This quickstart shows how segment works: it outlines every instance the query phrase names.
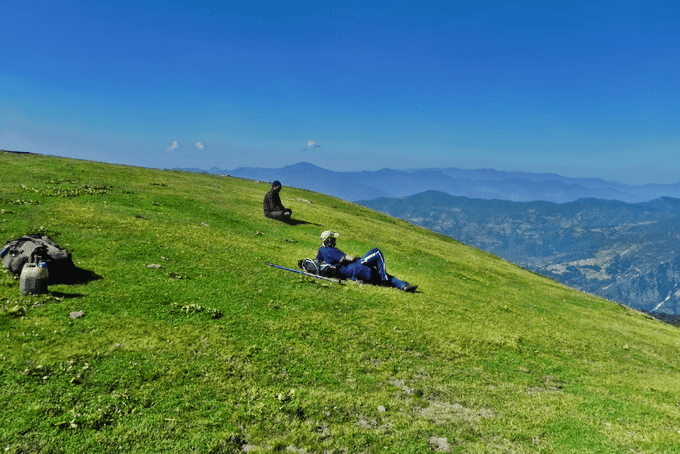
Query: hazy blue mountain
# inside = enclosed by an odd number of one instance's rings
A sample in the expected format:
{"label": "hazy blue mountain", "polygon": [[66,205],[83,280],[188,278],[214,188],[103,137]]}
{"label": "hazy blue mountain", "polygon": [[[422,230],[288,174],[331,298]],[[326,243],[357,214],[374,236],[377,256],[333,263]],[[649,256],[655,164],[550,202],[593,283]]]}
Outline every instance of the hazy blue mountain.
{"label": "hazy blue mountain", "polygon": [[297,187],[335,196],[348,201],[356,200],[368,196],[367,198],[388,197],[392,195],[388,192],[362,182],[361,172],[337,172],[321,168],[305,162],[276,169],[244,167],[222,172],[216,172],[232,176],[270,182],[276,180],[281,181],[284,186]]}
{"label": "hazy blue mountain", "polygon": [[[591,178],[571,178],[549,173],[507,172],[488,169],[467,170],[454,168],[401,170],[385,169],[374,171],[338,172],[322,168],[306,162],[274,169],[269,168],[242,167],[231,170],[222,170],[214,167],[207,172],[263,181],[279,180],[286,186],[302,188],[335,196],[348,201],[368,200],[381,197],[404,197],[430,190],[436,190],[452,195],[486,200],[495,199],[517,201],[549,201],[563,203],[585,198],[593,198],[624,201],[630,203],[643,202],[666,196],[680,198],[680,183],[667,185],[647,185],[635,186]],[[206,172],[198,169],[182,169],[192,171]]]}
{"label": "hazy blue mountain", "polygon": [[633,204],[617,201],[588,198],[560,204],[552,202],[518,202],[457,197],[438,191],[429,191],[399,199],[381,198],[358,203],[457,239],[462,242],[493,253],[509,261],[575,288],[607,298],[635,309],[680,315],[680,200],[666,197],[647,202]]}

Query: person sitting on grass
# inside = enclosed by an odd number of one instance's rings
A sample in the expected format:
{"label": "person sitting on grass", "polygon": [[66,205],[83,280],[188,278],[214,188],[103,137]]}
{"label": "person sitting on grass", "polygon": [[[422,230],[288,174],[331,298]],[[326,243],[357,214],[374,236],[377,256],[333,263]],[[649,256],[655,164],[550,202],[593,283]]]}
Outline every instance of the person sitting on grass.
{"label": "person sitting on grass", "polygon": [[263,211],[265,216],[269,218],[285,221],[289,220],[293,210],[285,208],[282,204],[279,193],[280,193],[282,186],[279,180],[275,180],[272,184],[271,188],[264,197],[263,204]]}
{"label": "person sitting on grass", "polygon": [[327,230],[321,234],[322,244],[317,253],[317,259],[333,266],[337,267],[337,271],[343,278],[375,284],[395,287],[406,292],[415,292],[417,287],[388,274],[384,257],[381,251],[376,248],[372,249],[362,257],[358,258],[344,253],[336,247],[336,239],[340,234]]}

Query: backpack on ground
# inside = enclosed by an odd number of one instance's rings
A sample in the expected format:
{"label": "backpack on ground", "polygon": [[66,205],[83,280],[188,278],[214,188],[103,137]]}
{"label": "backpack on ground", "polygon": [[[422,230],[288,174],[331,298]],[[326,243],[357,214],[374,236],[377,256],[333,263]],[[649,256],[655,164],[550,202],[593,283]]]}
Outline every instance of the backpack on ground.
{"label": "backpack on ground", "polygon": [[46,262],[49,273],[49,279],[50,283],[55,283],[63,281],[74,270],[75,266],[72,260],[71,253],[60,247],[47,235],[37,234],[29,234],[5,243],[0,251],[0,255],[4,267],[16,275],[20,274],[23,268],[26,263],[33,263]]}
{"label": "backpack on ground", "polygon": [[299,261],[298,266],[305,271],[309,273],[321,276],[328,277],[338,277],[337,268],[326,263],[316,259],[307,258]]}

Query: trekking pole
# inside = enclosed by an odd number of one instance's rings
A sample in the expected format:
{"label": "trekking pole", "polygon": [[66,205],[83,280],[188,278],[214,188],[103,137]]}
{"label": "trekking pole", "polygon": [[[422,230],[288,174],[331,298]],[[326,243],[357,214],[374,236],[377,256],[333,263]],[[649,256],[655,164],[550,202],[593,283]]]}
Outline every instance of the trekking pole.
{"label": "trekking pole", "polygon": [[308,272],[294,269],[285,267],[267,262],[266,261],[266,265],[284,270],[285,270],[300,274],[315,278],[332,282],[342,285],[342,280],[330,278],[323,276],[316,275]]}

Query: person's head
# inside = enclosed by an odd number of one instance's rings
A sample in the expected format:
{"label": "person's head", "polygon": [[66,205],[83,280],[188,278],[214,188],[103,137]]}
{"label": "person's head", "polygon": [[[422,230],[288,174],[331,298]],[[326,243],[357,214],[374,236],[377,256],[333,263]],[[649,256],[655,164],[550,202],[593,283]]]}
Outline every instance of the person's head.
{"label": "person's head", "polygon": [[322,232],[321,237],[323,246],[330,247],[334,247],[336,243],[336,239],[339,235],[339,233],[336,233],[329,230],[325,230],[327,231]]}
{"label": "person's head", "polygon": [[281,182],[277,180],[274,180],[272,183],[272,189],[274,189],[276,191],[280,191],[282,187]]}

